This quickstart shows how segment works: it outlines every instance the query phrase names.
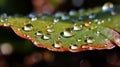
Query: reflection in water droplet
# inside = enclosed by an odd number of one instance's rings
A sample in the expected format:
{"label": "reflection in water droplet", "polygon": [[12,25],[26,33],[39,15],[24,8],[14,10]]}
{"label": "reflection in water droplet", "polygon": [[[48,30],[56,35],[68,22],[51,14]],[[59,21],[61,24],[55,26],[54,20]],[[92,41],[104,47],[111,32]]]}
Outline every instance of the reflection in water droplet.
{"label": "reflection in water droplet", "polygon": [[32,24],[28,24],[22,28],[24,31],[29,31],[33,30],[33,25]]}

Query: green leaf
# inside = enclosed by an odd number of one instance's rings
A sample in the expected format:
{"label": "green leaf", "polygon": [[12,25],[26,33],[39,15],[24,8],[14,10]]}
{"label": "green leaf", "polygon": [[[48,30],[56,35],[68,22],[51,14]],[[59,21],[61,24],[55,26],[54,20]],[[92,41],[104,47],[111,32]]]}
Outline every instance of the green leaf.
{"label": "green leaf", "polygon": [[[65,20],[57,19],[57,22],[56,20],[53,16],[44,18],[40,17],[36,20],[33,18],[32,22],[31,19],[27,18],[9,18],[7,21],[6,18],[1,18],[0,26],[8,27],[13,29],[16,34],[21,37],[29,40],[33,42],[34,45],[39,47],[46,48],[52,51],[56,51],[61,52],[66,51],[77,52],[87,50],[96,50],[107,49],[111,49],[115,47],[116,45],[120,46],[120,18],[120,7],[117,7],[116,10],[117,15],[111,15],[110,13],[106,13],[102,12],[101,8],[100,7],[98,8],[94,8],[93,10],[89,10],[82,13],[83,15],[84,20],[82,21],[76,21],[73,19],[78,19],[79,15],[79,13],[73,16],[72,17],[71,15],[69,20]],[[88,13],[95,13],[96,15],[96,17],[94,18],[88,18]]]}

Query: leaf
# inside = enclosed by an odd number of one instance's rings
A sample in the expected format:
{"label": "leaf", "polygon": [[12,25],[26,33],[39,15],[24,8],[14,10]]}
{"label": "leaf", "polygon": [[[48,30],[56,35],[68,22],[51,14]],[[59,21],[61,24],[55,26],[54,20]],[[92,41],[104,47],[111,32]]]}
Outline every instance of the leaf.
{"label": "leaf", "polygon": [[[62,52],[67,51],[76,52],[88,50],[95,50],[110,49],[114,48],[116,46],[120,46],[120,18],[120,7],[117,7],[116,9],[117,13],[116,15],[112,15],[108,13],[105,13],[101,11],[100,7],[98,8],[94,8],[93,10],[89,10],[82,13],[83,14],[82,21],[78,20],[79,16],[79,13],[73,16],[67,16],[62,17],[62,19],[56,17],[50,16],[47,17],[43,16],[39,17],[35,17],[31,19],[27,18],[11,18],[7,19],[5,18],[1,18],[0,26],[9,27],[7,28],[12,28],[17,35],[21,37],[29,40],[33,42],[35,46],[50,49],[48,50]],[[86,15],[89,13],[93,13],[95,14]],[[67,19],[65,18],[67,17]],[[70,17],[70,19],[68,18]]]}

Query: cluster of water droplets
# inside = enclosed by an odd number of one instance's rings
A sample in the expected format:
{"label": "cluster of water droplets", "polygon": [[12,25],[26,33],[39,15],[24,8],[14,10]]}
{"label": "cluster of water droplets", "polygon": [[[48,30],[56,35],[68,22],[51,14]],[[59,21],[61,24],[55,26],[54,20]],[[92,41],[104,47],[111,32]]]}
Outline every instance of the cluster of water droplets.
{"label": "cluster of water droplets", "polygon": [[[51,37],[51,33],[56,33],[55,28],[54,30],[54,25],[61,22],[61,21],[64,22],[73,22],[73,26],[70,28],[66,28],[61,32],[59,32],[60,37],[58,37],[58,39],[54,41],[52,46],[58,49],[61,48],[62,48],[63,43],[62,43],[61,39],[64,38],[68,39],[69,41],[69,38],[72,38],[77,35],[73,33],[76,32],[78,32],[82,30],[84,28],[82,27],[91,28],[89,29],[88,30],[92,29],[91,30],[95,28],[97,28],[97,25],[96,27],[92,27],[92,23],[98,24],[98,25],[106,23],[104,22],[106,21],[97,19],[97,14],[93,13],[88,13],[87,16],[82,15],[84,14],[84,9],[81,9],[77,11],[75,10],[71,10],[67,13],[69,14],[67,14],[63,12],[57,12],[53,15],[55,16],[52,16],[52,21],[50,21],[54,23],[53,24],[46,26],[46,33],[43,33],[43,31],[37,31],[34,33],[35,37],[39,37],[44,40],[48,40],[52,39]],[[31,17],[30,15],[29,17],[31,21],[30,21],[31,23],[26,24],[26,25],[22,27],[22,30],[26,32],[28,32],[33,31],[35,26],[34,26],[31,24],[32,22],[36,21],[40,18],[41,19],[45,19],[50,17],[46,15],[42,15],[38,17],[34,16]],[[103,12],[108,13],[110,12],[113,16],[113,14],[115,15],[115,13],[112,12],[114,12],[114,5],[111,3],[106,3],[102,8]],[[9,17],[6,15],[8,14],[2,14],[0,17],[1,18],[3,19],[0,19],[0,22],[3,22],[4,24],[4,26],[8,26],[8,22],[7,24]],[[86,37],[84,41],[85,43],[90,44],[94,43],[95,41],[96,40],[92,37]],[[69,46],[70,49],[75,50],[79,48],[78,45],[79,44],[73,43],[69,44],[70,48]],[[101,34],[100,31],[96,31],[96,35],[99,36]],[[78,38],[76,42],[80,42],[84,39]],[[81,21],[85,23],[83,24],[79,24],[77,23],[81,23]],[[111,21],[110,17],[109,19],[108,17],[108,21]],[[77,15],[77,17],[73,18],[73,17]],[[88,21],[84,21],[84,19],[86,20],[90,20]]]}

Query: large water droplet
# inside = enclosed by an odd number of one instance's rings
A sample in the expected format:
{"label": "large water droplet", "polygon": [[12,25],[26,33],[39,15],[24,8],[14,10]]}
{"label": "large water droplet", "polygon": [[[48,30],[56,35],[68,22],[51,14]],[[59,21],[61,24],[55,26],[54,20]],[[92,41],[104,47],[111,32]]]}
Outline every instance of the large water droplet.
{"label": "large water droplet", "polygon": [[65,31],[61,33],[62,36],[68,38],[74,36],[71,31],[71,28],[66,28],[68,29],[64,30]]}
{"label": "large water droplet", "polygon": [[103,12],[112,12],[114,8],[114,5],[110,2],[108,2],[104,4],[102,8]]}
{"label": "large water droplet", "polygon": [[22,28],[24,31],[29,31],[33,30],[33,25],[32,24],[28,24]]}

